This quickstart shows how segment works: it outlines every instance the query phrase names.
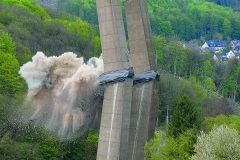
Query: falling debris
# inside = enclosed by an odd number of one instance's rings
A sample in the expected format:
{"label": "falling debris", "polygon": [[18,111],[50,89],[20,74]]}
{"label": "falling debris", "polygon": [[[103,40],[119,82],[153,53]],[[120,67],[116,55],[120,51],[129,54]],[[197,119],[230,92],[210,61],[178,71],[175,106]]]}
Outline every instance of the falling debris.
{"label": "falling debris", "polygon": [[67,138],[71,137],[76,133],[78,134],[85,131],[89,126],[100,119],[102,103],[103,90],[98,84],[98,76],[103,73],[103,61],[101,57],[98,58],[94,57],[90,59],[86,64],[83,58],[77,58],[77,55],[71,52],[65,53],[58,57],[46,57],[43,52],[38,52],[34,57],[33,55],[32,61],[25,64],[20,68],[19,74],[24,78],[28,85],[28,94],[26,99],[32,103],[32,105],[36,109],[30,120],[38,123],[42,123],[49,129],[55,132],[63,138]]}

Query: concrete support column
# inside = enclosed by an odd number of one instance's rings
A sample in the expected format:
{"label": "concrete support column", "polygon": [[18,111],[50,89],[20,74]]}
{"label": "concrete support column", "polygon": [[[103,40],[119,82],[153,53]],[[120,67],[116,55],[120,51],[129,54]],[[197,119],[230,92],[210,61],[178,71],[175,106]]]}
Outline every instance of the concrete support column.
{"label": "concrete support column", "polygon": [[146,0],[125,0],[125,9],[127,24],[128,35],[129,39],[130,49],[130,56],[132,64],[134,68],[134,72],[136,73],[140,73],[144,71],[151,70],[156,70],[156,57],[153,45],[152,34],[151,32],[149,16],[147,8]]}
{"label": "concrete support column", "polygon": [[145,156],[144,153],[144,146],[148,140],[149,141],[154,135],[155,127],[156,115],[157,117],[156,111],[158,104],[157,105],[158,99],[157,95],[158,88],[157,83],[152,81],[147,83],[142,84],[138,84],[133,86],[132,105],[130,124],[130,128],[128,144],[128,155],[127,159],[130,160],[143,160]]}
{"label": "concrete support column", "polygon": [[132,80],[128,80],[125,82],[121,82],[108,86],[105,91],[104,95],[104,99],[101,122],[99,140],[97,158],[99,160],[126,160],[127,155],[129,131],[130,120],[131,112],[132,90]]}
{"label": "concrete support column", "polygon": [[109,72],[108,71],[120,69],[127,68],[131,65],[129,65],[128,50],[126,44],[126,39],[123,21],[122,13],[120,4],[120,0],[97,0],[96,2],[97,8],[99,25],[101,42],[102,47],[102,51],[104,62],[104,68],[105,72]]}
{"label": "concrete support column", "polygon": [[[128,142],[131,111],[132,91],[132,80],[129,79],[124,82],[114,83],[116,84],[109,84],[106,88],[104,95],[102,115],[100,129],[99,142],[98,146],[97,159],[100,160],[125,160],[127,156]],[[125,34],[120,3],[120,0],[97,0],[97,8],[99,23],[101,42],[102,48],[102,52],[104,63],[104,68],[105,72],[121,69],[128,68],[130,67],[129,63],[127,46],[126,45],[126,39]]]}
{"label": "concrete support column", "polygon": [[[156,109],[158,105],[157,93],[158,89],[156,82],[148,82],[150,83],[145,83],[134,85],[133,89],[132,102],[132,108],[131,113],[130,126],[128,152],[127,160],[143,160],[145,156],[144,153],[144,146],[146,142],[153,138],[155,127],[156,113]],[[153,45],[149,17],[147,7],[146,0],[125,0],[125,8],[130,48],[130,56],[133,67],[135,74],[150,70],[156,70],[156,58]]]}

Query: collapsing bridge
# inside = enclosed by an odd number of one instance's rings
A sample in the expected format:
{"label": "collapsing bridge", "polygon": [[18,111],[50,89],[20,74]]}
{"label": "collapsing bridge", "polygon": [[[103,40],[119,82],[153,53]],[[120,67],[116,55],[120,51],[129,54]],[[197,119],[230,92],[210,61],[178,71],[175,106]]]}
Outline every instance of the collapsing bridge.
{"label": "collapsing bridge", "polygon": [[146,0],[126,0],[124,1],[130,49],[130,55],[128,52],[120,0],[96,0],[101,40],[103,61],[104,61],[104,71],[109,72],[115,70],[121,70],[133,67],[133,71],[137,78],[141,78],[141,75],[151,75],[150,80],[145,83],[139,83],[133,84],[133,78],[127,77],[123,80],[107,84],[107,87],[104,93],[104,97],[100,130],[97,158],[99,160],[113,160],[117,159],[126,160],[144,159],[144,144],[153,137],[155,127],[156,111],[156,107],[158,106],[157,91],[158,91],[157,82],[153,80],[152,76],[156,70],[156,57],[154,52],[149,17],[147,7]]}

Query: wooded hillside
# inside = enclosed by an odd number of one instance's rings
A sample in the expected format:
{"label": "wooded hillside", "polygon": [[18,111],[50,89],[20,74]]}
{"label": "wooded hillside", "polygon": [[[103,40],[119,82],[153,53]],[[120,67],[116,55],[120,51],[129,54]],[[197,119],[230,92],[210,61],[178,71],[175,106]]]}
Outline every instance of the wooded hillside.
{"label": "wooded hillside", "polygon": [[49,132],[46,128],[40,125],[34,124],[29,119],[33,107],[24,101],[27,93],[27,87],[25,82],[18,73],[21,65],[31,60],[32,56],[38,51],[42,51],[48,56],[59,55],[68,51],[76,53],[78,57],[83,56],[87,59],[88,58],[101,53],[100,39],[98,35],[98,29],[76,17],[69,14],[59,14],[50,10],[45,10],[36,0],[0,0],[0,89],[0,159],[6,160],[11,159],[82,159],[91,160],[95,159],[98,137],[97,131],[90,130],[74,140],[64,141],[54,134]]}
{"label": "wooded hillside", "polygon": [[[239,79],[240,71],[240,59],[232,59],[228,61],[214,62],[212,53],[208,52],[201,53],[197,50],[184,46],[184,41],[192,40],[203,43],[206,39],[240,39],[240,16],[236,8],[222,7],[235,5],[224,0],[211,2],[204,0],[148,0],[149,9],[154,37],[154,44],[158,60],[159,71],[161,78],[159,85],[159,104],[157,108],[158,120],[156,124],[156,131],[155,138],[146,144],[145,151],[146,159],[184,159],[195,158],[206,159],[226,157],[236,160],[240,159],[239,147],[240,119],[239,113],[240,89]],[[28,120],[33,106],[24,101],[27,91],[26,83],[18,74],[21,65],[31,60],[32,56],[38,51],[43,51],[47,56],[56,55],[69,51],[77,53],[78,57],[83,56],[86,60],[93,55],[97,56],[101,53],[101,49],[97,23],[95,0],[49,0],[45,9],[35,0],[0,0],[0,134],[0,159],[75,159],[92,160],[96,159],[98,140],[98,130],[89,129],[86,133],[72,140],[63,140],[42,126]],[[203,157],[207,154],[211,157]],[[210,145],[212,150],[207,149]]]}
{"label": "wooded hillside", "polygon": [[[167,37],[174,36],[178,36],[180,40],[188,41],[194,39],[202,39],[206,40],[215,39],[240,39],[240,13],[236,12],[231,8],[218,5],[221,4],[226,6],[230,6],[234,7],[236,2],[230,1],[232,2],[222,1],[220,2],[216,1],[218,4],[204,0],[148,0],[148,7],[150,15],[152,29],[155,35],[161,35]],[[64,11],[80,17],[88,22],[93,24],[97,24],[97,20],[96,5],[95,0],[91,0],[87,1],[83,0],[69,0],[65,1],[61,0],[57,0],[56,6],[54,8],[58,11]],[[124,13],[124,6],[123,11]],[[123,0],[122,3],[123,6]]]}
{"label": "wooded hillside", "polygon": [[8,33],[13,39],[16,44],[16,51],[20,54],[18,57],[21,64],[25,63],[27,61],[23,58],[27,58],[27,60],[38,51],[43,51],[47,56],[54,55],[59,55],[66,51],[70,51],[88,58],[94,55],[100,54],[100,40],[98,34],[98,28],[94,27],[83,21],[79,18],[66,14],[58,14],[50,10],[46,11],[35,1],[21,0],[22,1],[14,0],[0,0],[0,29]]}

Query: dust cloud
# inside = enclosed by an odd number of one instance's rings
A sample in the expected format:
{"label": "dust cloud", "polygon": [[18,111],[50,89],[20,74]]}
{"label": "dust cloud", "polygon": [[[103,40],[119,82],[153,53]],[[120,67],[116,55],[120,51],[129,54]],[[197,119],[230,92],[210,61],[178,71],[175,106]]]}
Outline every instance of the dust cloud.
{"label": "dust cloud", "polygon": [[38,52],[34,57],[33,55],[32,61],[25,64],[20,68],[19,74],[24,78],[28,85],[28,93],[26,99],[27,101],[31,102],[32,106],[35,107],[35,111],[31,117],[31,121],[43,124],[50,130],[55,132],[63,138],[69,138],[76,134],[80,134],[86,130],[91,125],[97,125],[100,119],[103,94],[103,89],[98,84],[98,78],[101,73],[103,73],[103,61],[101,56],[98,58],[94,57],[90,59],[85,64],[83,58],[77,58],[77,55],[71,52],[64,53],[58,57],[46,57],[43,52]]}

